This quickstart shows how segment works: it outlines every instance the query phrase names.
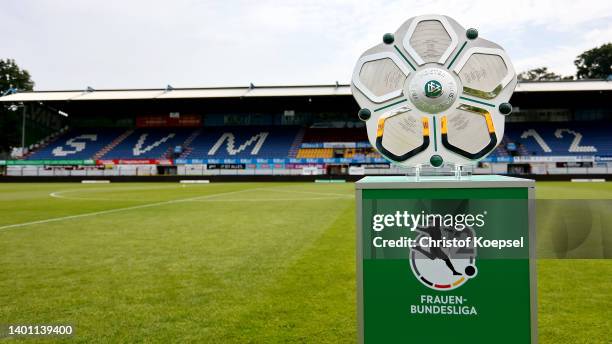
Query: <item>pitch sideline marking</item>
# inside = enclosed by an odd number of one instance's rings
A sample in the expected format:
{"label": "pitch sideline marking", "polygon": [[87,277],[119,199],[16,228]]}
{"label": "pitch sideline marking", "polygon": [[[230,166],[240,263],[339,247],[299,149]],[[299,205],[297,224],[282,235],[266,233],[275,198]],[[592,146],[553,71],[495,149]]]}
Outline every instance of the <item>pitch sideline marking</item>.
{"label": "pitch sideline marking", "polygon": [[168,189],[177,188],[177,185],[165,185],[167,186],[147,187],[136,186],[124,187],[109,187],[87,188],[79,188],[64,190],[57,191],[49,193],[50,197],[62,199],[88,200],[115,200],[113,199],[97,199],[89,198],[69,197],[63,196],[63,194],[70,193],[74,193],[91,192],[95,193],[98,191],[118,191],[147,190],[151,190]]}
{"label": "pitch sideline marking", "polygon": [[280,202],[293,201],[297,202],[302,201],[327,200],[341,200],[345,199],[347,200],[352,198],[348,197],[341,197],[335,196],[337,197],[321,197],[299,198],[271,198],[249,199],[236,199],[238,198],[230,199],[211,199],[193,200],[190,202]]}
{"label": "pitch sideline marking", "polygon": [[253,189],[248,189],[244,190],[234,191],[194,197],[166,201],[133,206],[106,210],[74,215],[48,219],[15,224],[0,226],[0,233],[6,232],[11,229],[32,225],[61,221],[92,216],[109,214],[119,212],[139,209],[151,207],[171,204],[192,201],[202,199],[212,198],[224,195],[235,194],[249,191]]}
{"label": "pitch sideline marking", "polygon": [[[195,200],[201,202],[223,202],[234,201],[238,202],[261,201],[304,201],[315,200],[338,199],[351,199],[355,197],[352,194],[317,192],[294,190],[286,190],[279,188],[271,188],[258,188],[243,190],[246,191],[268,191],[285,193],[313,195],[322,195],[328,197],[292,198],[264,198],[253,200],[242,199],[214,200]],[[145,189],[146,190],[171,188],[175,186],[166,187],[146,188],[137,187],[117,188],[112,189],[108,188],[82,189],[73,189],[53,192],[48,195],[54,198],[73,200],[102,201],[113,201],[116,199],[91,197],[75,197],[65,196],[66,193],[77,193],[91,191],[95,193],[95,191],[133,190]],[[143,200],[130,200],[122,199],[125,201],[141,202]]]}
{"label": "pitch sideline marking", "polygon": [[[185,202],[275,202],[298,201],[333,200],[346,200],[355,198],[351,195],[329,194],[330,196],[323,197],[289,198],[263,198],[249,199],[245,198],[213,199],[204,199],[190,200]],[[104,198],[96,198],[76,197],[72,197],[62,196],[58,198],[69,200],[100,201],[116,201],[116,199]],[[142,199],[138,200],[132,199],[121,199],[121,201],[136,202],[142,202]]]}
{"label": "pitch sideline marking", "polygon": [[288,190],[283,190],[274,188],[259,188],[262,190],[278,191],[279,192],[292,193],[313,194],[318,195],[337,196],[341,196],[349,198],[350,197],[351,198],[355,197],[351,194],[335,193],[314,192],[308,191]]}

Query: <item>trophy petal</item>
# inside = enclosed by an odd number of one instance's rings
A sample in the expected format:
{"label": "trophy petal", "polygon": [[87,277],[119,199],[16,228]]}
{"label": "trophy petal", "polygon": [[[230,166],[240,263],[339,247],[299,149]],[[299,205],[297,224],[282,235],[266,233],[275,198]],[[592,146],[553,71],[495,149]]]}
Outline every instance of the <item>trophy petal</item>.
{"label": "trophy petal", "polygon": [[476,47],[468,50],[455,69],[461,80],[463,85],[463,93],[483,99],[492,99],[496,98],[511,80],[515,74],[511,64],[509,64],[504,52],[499,49],[494,49],[480,48]]}
{"label": "trophy petal", "polygon": [[459,42],[455,32],[444,16],[431,15],[433,16],[427,16],[419,17],[412,22],[408,29],[404,38],[404,48],[419,65],[432,62],[444,64]]}
{"label": "trophy petal", "polygon": [[372,103],[382,103],[402,95],[402,89],[409,72],[410,72],[398,56],[391,52],[382,52],[364,56],[359,61],[353,73],[353,83]]}

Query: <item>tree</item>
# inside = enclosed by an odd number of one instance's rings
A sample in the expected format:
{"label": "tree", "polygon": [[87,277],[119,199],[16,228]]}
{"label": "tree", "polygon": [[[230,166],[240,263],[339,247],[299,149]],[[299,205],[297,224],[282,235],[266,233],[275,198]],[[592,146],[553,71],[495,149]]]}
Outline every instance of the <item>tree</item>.
{"label": "tree", "polygon": [[562,76],[553,72],[549,71],[547,67],[541,67],[535,68],[521,73],[517,76],[519,81],[549,81],[568,80],[572,80],[574,76]]}
{"label": "tree", "polygon": [[28,91],[32,90],[34,86],[34,83],[31,79],[29,72],[26,70],[20,69],[13,59],[0,59],[0,92],[3,94],[13,87],[21,91],[25,90]]}
{"label": "tree", "polygon": [[578,79],[607,79],[612,73],[612,43],[606,43],[601,46],[586,51],[579,55],[574,62],[577,68],[577,73],[576,75]]}
{"label": "tree", "polygon": [[[8,109],[8,104],[4,106],[0,103],[0,131],[3,135],[0,135],[0,159],[6,158],[10,147],[20,145],[21,125],[21,121],[23,120],[21,111],[12,111]],[[26,70],[20,69],[13,59],[0,59],[0,97],[12,89],[16,89],[20,91],[29,91],[33,89],[34,83],[31,79],[30,74]]]}

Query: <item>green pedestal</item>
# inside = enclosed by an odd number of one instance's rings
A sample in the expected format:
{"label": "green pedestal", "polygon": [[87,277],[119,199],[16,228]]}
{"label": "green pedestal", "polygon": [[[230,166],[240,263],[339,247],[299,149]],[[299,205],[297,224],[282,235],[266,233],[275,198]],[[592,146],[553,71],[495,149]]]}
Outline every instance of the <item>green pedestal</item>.
{"label": "green pedestal", "polygon": [[501,176],[473,176],[465,180],[457,180],[451,177],[423,178],[418,182],[412,177],[366,177],[356,183],[357,215],[357,261],[359,341],[369,343],[537,343],[537,313],[535,259],[534,196],[535,181]]}

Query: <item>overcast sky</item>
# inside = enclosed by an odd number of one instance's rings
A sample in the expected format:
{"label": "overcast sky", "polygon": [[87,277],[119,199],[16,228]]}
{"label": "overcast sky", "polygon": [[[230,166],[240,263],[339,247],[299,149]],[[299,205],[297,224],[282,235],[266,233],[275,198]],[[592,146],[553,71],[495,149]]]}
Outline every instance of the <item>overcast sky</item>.
{"label": "overcast sky", "polygon": [[540,66],[547,66],[557,73],[567,75],[576,73],[572,60],[582,51],[612,41],[612,0],[583,1],[573,0],[506,1],[507,5],[502,8],[499,0],[427,1],[270,1],[264,0],[242,1],[177,1],[54,0],[42,1],[3,1],[0,14],[3,31],[0,47],[0,58],[15,58],[18,64],[30,72],[38,90],[101,88],[160,88],[170,84],[175,87],[235,86],[253,83],[257,85],[282,85],[348,83],[354,63],[362,52],[380,41],[383,33],[393,32],[407,19],[417,15],[434,13],[452,16],[466,28],[479,28],[480,36],[498,43],[507,50],[518,71]]}

